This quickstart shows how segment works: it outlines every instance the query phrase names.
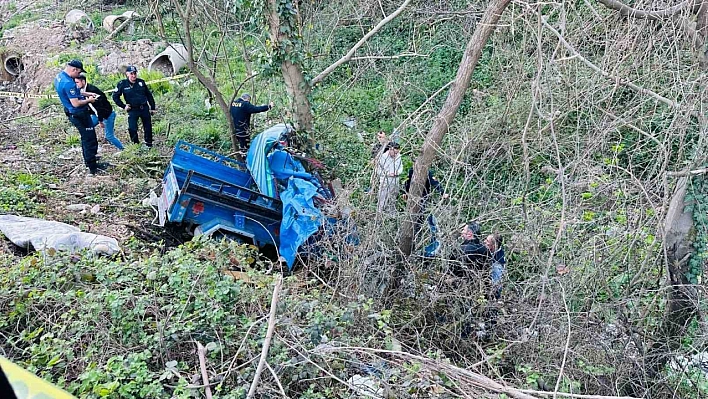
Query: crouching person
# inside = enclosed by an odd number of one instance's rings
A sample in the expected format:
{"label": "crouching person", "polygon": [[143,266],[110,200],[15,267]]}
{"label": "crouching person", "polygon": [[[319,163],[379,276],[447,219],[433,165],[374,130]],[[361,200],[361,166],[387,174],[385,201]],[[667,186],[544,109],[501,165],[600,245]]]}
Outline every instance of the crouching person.
{"label": "crouching person", "polygon": [[501,235],[497,233],[486,236],[484,244],[491,255],[491,270],[490,274],[492,287],[491,290],[493,297],[498,300],[501,296],[502,288],[502,279],[505,272],[505,266],[506,262],[505,257],[505,253],[503,247],[503,240]]}

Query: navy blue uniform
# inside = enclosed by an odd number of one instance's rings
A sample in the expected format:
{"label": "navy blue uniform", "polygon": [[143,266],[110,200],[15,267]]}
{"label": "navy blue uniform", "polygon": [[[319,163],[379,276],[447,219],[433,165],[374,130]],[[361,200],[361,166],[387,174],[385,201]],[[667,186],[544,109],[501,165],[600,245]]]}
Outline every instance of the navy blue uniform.
{"label": "navy blue uniform", "polygon": [[96,155],[98,148],[98,144],[93,123],[91,119],[91,111],[87,105],[76,107],[72,105],[70,99],[74,98],[79,99],[84,99],[73,78],[68,75],[65,71],[61,71],[56,77],[54,81],[55,88],[61,102],[64,107],[64,111],[70,121],[78,130],[80,134],[82,147],[82,153],[85,164],[92,173],[96,173],[97,167]]}
{"label": "navy blue uniform", "polygon": [[[153,142],[152,133],[151,115],[150,111],[156,109],[155,101],[152,94],[144,80],[138,78],[134,83],[130,83],[129,79],[124,79],[119,82],[115,91],[112,96],[113,100],[119,108],[125,109],[127,103],[130,107],[128,113],[128,128],[131,141],[136,144],[139,143],[137,119],[142,121],[146,146],[151,147]],[[121,96],[125,98],[125,103],[121,100]]]}
{"label": "navy blue uniform", "polygon": [[270,110],[270,105],[254,106],[248,101],[247,101],[240,98],[231,103],[230,111],[235,127],[235,132],[238,139],[241,150],[246,151],[250,142],[250,123],[252,114],[264,112]]}

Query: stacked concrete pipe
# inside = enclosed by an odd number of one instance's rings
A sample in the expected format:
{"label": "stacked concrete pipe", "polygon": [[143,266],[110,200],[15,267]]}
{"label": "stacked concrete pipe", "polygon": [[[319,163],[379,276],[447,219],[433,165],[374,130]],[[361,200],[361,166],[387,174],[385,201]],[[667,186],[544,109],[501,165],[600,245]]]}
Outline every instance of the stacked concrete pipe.
{"label": "stacked concrete pipe", "polygon": [[165,75],[170,76],[176,75],[182,67],[186,66],[188,54],[187,49],[181,44],[175,43],[177,44],[171,44],[163,51],[154,57],[149,63],[148,70],[158,70],[164,73]]}

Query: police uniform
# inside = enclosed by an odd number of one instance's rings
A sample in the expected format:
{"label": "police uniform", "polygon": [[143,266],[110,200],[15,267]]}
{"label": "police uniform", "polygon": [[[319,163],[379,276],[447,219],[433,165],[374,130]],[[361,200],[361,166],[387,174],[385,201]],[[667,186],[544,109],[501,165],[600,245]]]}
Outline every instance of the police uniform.
{"label": "police uniform", "polygon": [[[128,113],[128,128],[131,141],[136,144],[140,143],[137,131],[138,127],[137,125],[138,119],[141,119],[144,131],[145,144],[151,148],[153,143],[152,130],[151,115],[150,111],[156,109],[155,101],[152,94],[144,80],[137,78],[135,82],[131,83],[129,79],[124,79],[119,82],[116,89],[112,97],[116,105],[121,109],[125,109],[127,103],[130,107]],[[121,100],[121,96],[125,98],[125,103]]]}
{"label": "police uniform", "polygon": [[64,111],[72,124],[78,129],[81,139],[83,159],[92,174],[97,172],[97,165],[96,156],[98,148],[98,144],[93,124],[91,118],[91,112],[87,104],[76,108],[72,105],[70,99],[74,98],[79,99],[84,99],[73,78],[68,75],[66,71],[62,71],[56,77],[54,81],[55,88],[61,102],[64,107]]}
{"label": "police uniform", "polygon": [[250,141],[250,129],[251,115],[255,113],[259,113],[267,111],[271,108],[270,105],[255,106],[242,98],[240,98],[231,103],[230,111],[235,127],[235,134],[239,142],[239,145],[242,151],[247,151]]}

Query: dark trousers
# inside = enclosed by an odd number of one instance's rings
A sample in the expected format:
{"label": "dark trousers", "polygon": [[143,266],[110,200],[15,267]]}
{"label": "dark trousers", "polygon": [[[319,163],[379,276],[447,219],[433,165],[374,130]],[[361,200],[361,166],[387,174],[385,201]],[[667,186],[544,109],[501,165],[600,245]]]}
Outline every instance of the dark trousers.
{"label": "dark trousers", "polygon": [[90,113],[84,113],[82,114],[69,114],[69,120],[79,131],[81,139],[83,158],[86,166],[92,171],[96,171],[96,156],[98,148],[98,144]]}
{"label": "dark trousers", "polygon": [[250,145],[251,137],[249,136],[247,132],[246,135],[240,135],[237,133],[236,137],[237,137],[239,144],[240,150],[243,152],[247,152]]}
{"label": "dark trousers", "polygon": [[131,141],[136,144],[140,143],[138,135],[138,119],[141,119],[144,132],[145,144],[149,147],[151,147],[153,143],[151,117],[149,105],[145,105],[133,107],[128,111],[128,129]]}

